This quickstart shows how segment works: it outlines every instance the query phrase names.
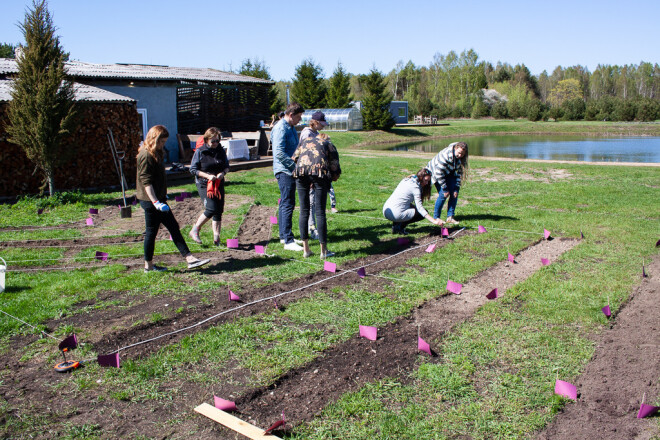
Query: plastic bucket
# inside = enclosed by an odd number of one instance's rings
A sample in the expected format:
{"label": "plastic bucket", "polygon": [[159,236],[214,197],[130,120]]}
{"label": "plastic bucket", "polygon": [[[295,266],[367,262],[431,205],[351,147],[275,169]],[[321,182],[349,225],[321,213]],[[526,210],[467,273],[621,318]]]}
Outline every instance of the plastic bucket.
{"label": "plastic bucket", "polygon": [[6,261],[0,257],[0,261],[1,259],[3,264],[0,264],[0,293],[2,293],[5,289],[5,279],[6,265]]}

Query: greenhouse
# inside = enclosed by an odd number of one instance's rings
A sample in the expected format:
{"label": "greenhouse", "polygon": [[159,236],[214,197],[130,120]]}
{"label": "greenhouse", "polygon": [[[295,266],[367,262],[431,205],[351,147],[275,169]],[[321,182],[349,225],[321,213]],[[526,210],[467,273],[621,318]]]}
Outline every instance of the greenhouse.
{"label": "greenhouse", "polygon": [[338,109],[317,109],[305,111],[303,114],[300,124],[308,125],[313,113],[317,111],[321,111],[325,114],[326,120],[329,124],[326,130],[341,131],[349,131],[362,130],[363,126],[363,121],[361,113],[358,109],[351,107],[352,108]]}

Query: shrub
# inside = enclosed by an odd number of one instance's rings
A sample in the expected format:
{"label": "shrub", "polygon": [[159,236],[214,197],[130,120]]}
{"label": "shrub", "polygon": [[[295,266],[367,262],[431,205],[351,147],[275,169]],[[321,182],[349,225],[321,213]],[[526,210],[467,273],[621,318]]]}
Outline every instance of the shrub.
{"label": "shrub", "polygon": [[615,107],[613,114],[613,119],[619,121],[632,121],[635,119],[636,111],[637,110],[635,105],[632,101],[628,100],[618,100]]}
{"label": "shrub", "polygon": [[585,113],[585,101],[581,98],[576,98],[567,100],[562,103],[561,108],[563,110],[563,114],[562,119],[572,121],[584,119]]}
{"label": "shrub", "polygon": [[499,103],[494,104],[491,110],[491,114],[494,118],[499,119],[504,119],[508,117],[508,112],[507,108],[506,103],[502,102],[497,102]]}

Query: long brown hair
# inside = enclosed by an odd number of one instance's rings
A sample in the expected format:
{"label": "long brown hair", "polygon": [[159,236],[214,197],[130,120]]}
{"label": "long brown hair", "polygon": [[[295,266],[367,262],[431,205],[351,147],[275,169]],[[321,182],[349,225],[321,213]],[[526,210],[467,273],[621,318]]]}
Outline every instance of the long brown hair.
{"label": "long brown hair", "polygon": [[463,157],[460,159],[461,175],[461,182],[467,181],[468,173],[468,158],[469,154],[468,149],[468,144],[464,142],[457,142],[452,149],[460,148],[459,147],[463,149],[465,153]]}
{"label": "long brown hair", "polygon": [[431,175],[431,171],[426,168],[421,168],[416,174],[410,176],[416,176],[420,185],[421,190],[422,200],[423,201],[429,200],[431,195],[431,185],[429,180],[428,186],[424,182],[424,176]]}
{"label": "long brown hair", "polygon": [[142,150],[145,150],[153,157],[159,162],[163,160],[164,154],[163,149],[159,149],[157,148],[159,140],[169,138],[169,133],[166,128],[162,125],[156,125],[151,127],[146,136],[145,140],[140,147],[138,151],[138,155]]}

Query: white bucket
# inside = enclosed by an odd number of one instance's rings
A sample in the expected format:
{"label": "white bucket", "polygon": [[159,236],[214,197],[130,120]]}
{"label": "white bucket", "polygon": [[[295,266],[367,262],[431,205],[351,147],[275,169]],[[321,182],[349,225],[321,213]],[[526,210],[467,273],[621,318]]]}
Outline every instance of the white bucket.
{"label": "white bucket", "polygon": [[5,277],[6,265],[6,261],[0,257],[0,260],[2,260],[3,264],[0,264],[0,293],[2,293],[5,289]]}

